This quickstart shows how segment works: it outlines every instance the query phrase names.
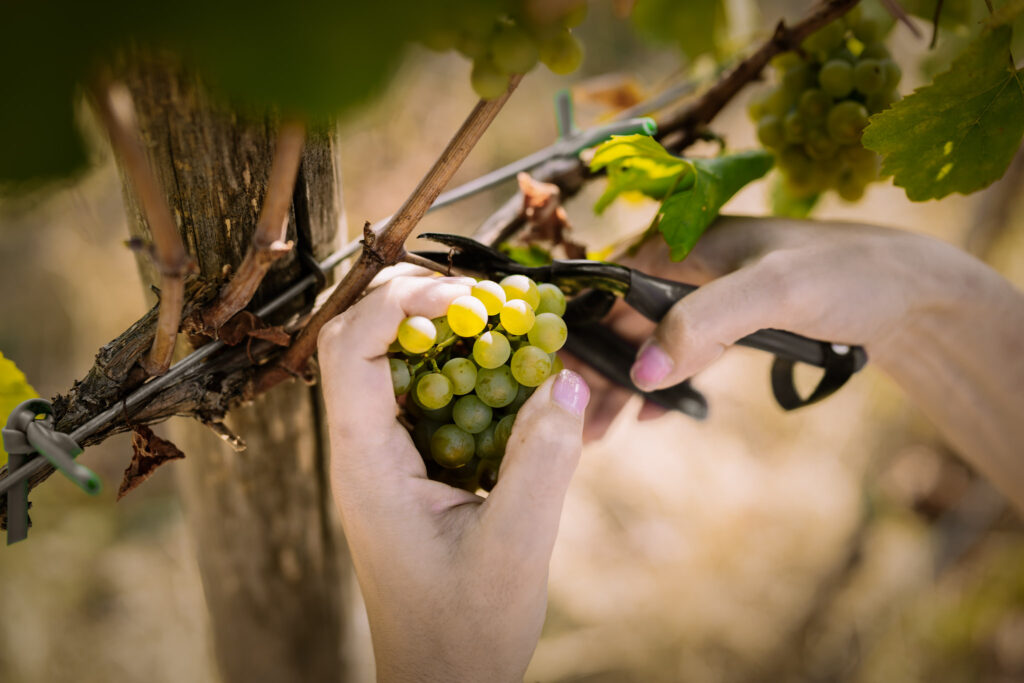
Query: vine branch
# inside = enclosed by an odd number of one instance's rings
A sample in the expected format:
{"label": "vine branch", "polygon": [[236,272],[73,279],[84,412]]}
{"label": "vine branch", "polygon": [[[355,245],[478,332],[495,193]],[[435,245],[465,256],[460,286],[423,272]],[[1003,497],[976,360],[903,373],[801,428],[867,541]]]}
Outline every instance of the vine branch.
{"label": "vine branch", "polygon": [[122,84],[102,81],[94,90],[94,100],[100,120],[110,138],[112,146],[138,198],[152,237],[153,257],[160,276],[159,313],[152,344],[148,355],[140,358],[138,362],[149,375],[160,375],[167,371],[171,361],[184,303],[184,278],[195,268],[185,249],[162,188],[148,161],[139,130],[134,105],[129,90]]}
{"label": "vine branch", "polygon": [[267,188],[259,219],[246,254],[237,271],[221,290],[217,298],[201,315],[202,331],[215,336],[218,329],[248,304],[273,263],[291,251],[292,243],[286,241],[289,212],[305,139],[305,125],[296,121],[285,121],[279,130]]}
{"label": "vine branch", "polygon": [[377,236],[372,230],[364,229],[364,244],[359,258],[322,307],[316,311],[278,363],[269,366],[260,373],[255,388],[256,393],[262,393],[290,376],[301,376],[305,373],[308,360],[315,351],[319,332],[325,323],[353,304],[377,274],[385,267],[400,261],[404,250],[404,243],[427,210],[448,183],[515,89],[522,77],[513,76],[505,93],[498,98],[479,101],[428,172],[402,206],[393,216]]}

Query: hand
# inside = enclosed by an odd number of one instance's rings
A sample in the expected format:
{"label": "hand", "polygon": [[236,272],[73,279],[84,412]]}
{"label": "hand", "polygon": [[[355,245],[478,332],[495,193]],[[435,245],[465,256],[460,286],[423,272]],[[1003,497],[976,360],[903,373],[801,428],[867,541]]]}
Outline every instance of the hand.
{"label": "hand", "polygon": [[331,443],[331,475],[334,495],[367,608],[380,681],[521,681],[540,634],[546,607],[547,573],[565,493],[580,456],[583,417],[590,391],[578,375],[567,370],[541,384],[518,413],[495,488],[486,499],[427,479],[425,467],[406,430],[398,423],[386,352],[402,319],[408,315],[443,316],[453,298],[470,293],[471,281],[463,278],[394,277],[323,328],[318,344]]}
{"label": "hand", "polygon": [[[702,288],[677,303],[657,327],[620,301],[605,321],[622,336],[643,347],[633,368],[634,383],[647,390],[674,385],[704,369],[736,340],[759,329],[773,327],[828,341],[865,345],[871,360],[877,364],[893,331],[935,299],[935,280],[962,269],[969,258],[952,247],[912,233],[864,225],[765,218],[721,217],[683,262],[673,263],[660,236],[647,241],[635,255],[620,262],[650,274],[698,285]],[[577,363],[566,364],[582,373],[594,390],[595,399],[588,410],[584,439],[600,438],[632,394]],[[647,402],[639,414],[642,420],[663,414],[665,410]]]}
{"label": "hand", "polygon": [[[761,218],[722,217],[681,264],[670,263],[662,240],[650,240],[628,264],[652,274],[700,285],[700,289],[676,303],[656,327],[640,322],[636,314],[621,307],[612,313],[612,326],[635,341],[644,340],[631,373],[636,385],[648,390],[671,386],[701,371],[739,338],[763,328],[779,328],[821,340],[865,346],[870,364],[887,372],[936,425],[953,447],[1024,513],[1024,457],[1019,444],[1024,443],[1024,354],[1020,354],[1020,341],[1024,336],[1024,295],[986,265],[950,245],[913,233],[865,225]],[[587,419],[589,435],[602,433],[625,399],[622,391],[605,393],[602,386],[595,383],[595,394],[603,396]]]}

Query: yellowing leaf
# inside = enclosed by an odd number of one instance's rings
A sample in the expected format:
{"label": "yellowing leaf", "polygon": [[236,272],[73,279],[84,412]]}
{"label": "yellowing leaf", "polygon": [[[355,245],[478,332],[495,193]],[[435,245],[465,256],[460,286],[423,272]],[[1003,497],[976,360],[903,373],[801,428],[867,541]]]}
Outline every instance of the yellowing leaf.
{"label": "yellowing leaf", "polygon": [[[10,360],[4,357],[0,351],[0,426],[4,425],[11,412],[22,402],[39,396],[28,382],[23,372]],[[0,443],[0,466],[7,463],[7,454]]]}

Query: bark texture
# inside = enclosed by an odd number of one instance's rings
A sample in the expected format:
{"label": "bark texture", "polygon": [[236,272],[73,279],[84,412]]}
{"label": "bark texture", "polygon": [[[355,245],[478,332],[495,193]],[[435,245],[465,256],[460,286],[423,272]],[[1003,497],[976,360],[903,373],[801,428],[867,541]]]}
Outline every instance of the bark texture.
{"label": "bark texture", "polygon": [[[326,444],[317,389],[292,381],[250,405],[231,411],[224,422],[249,445],[245,452],[237,452],[224,440],[194,421],[176,424],[172,438],[186,455],[185,463],[175,463],[188,518],[195,539],[220,667],[225,681],[334,681],[347,679],[343,650],[350,567],[332,511],[326,467]],[[259,216],[274,147],[275,121],[262,119],[247,121],[213,106],[196,80],[170,66],[135,59],[121,74],[132,94],[151,163],[166,193],[179,229],[203,281],[218,282],[242,261]],[[288,231],[297,248],[274,265],[253,300],[258,306],[301,274],[300,250],[321,259],[332,250],[343,218],[335,141],[327,134],[311,134],[304,156]],[[125,193],[134,234],[148,239],[148,228],[128,187]],[[156,282],[156,274],[148,258],[139,259],[146,285]],[[283,312],[283,318],[298,311],[298,306]]]}

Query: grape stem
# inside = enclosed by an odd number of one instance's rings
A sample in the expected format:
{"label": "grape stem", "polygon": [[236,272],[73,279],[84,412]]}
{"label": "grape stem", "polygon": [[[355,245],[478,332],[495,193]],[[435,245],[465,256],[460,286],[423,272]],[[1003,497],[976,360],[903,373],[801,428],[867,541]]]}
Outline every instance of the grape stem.
{"label": "grape stem", "polygon": [[163,375],[170,365],[184,305],[184,278],[196,269],[194,263],[186,251],[164,192],[148,160],[139,130],[135,108],[131,95],[125,85],[103,79],[94,85],[92,92],[95,109],[138,199],[152,238],[152,256],[160,276],[159,309],[153,342],[147,355],[139,359],[139,365],[151,376]]}
{"label": "grape stem", "polygon": [[375,275],[386,266],[399,262],[404,250],[404,243],[420,220],[463,162],[520,82],[522,75],[516,75],[511,78],[504,94],[491,100],[480,100],[428,172],[402,206],[392,217],[379,234],[375,235],[372,230],[364,230],[365,245],[358,259],[322,307],[318,309],[277,363],[270,364],[259,373],[254,390],[256,394],[264,392],[291,376],[306,374],[308,360],[315,351],[319,332],[325,323],[351,306],[363,292]]}

